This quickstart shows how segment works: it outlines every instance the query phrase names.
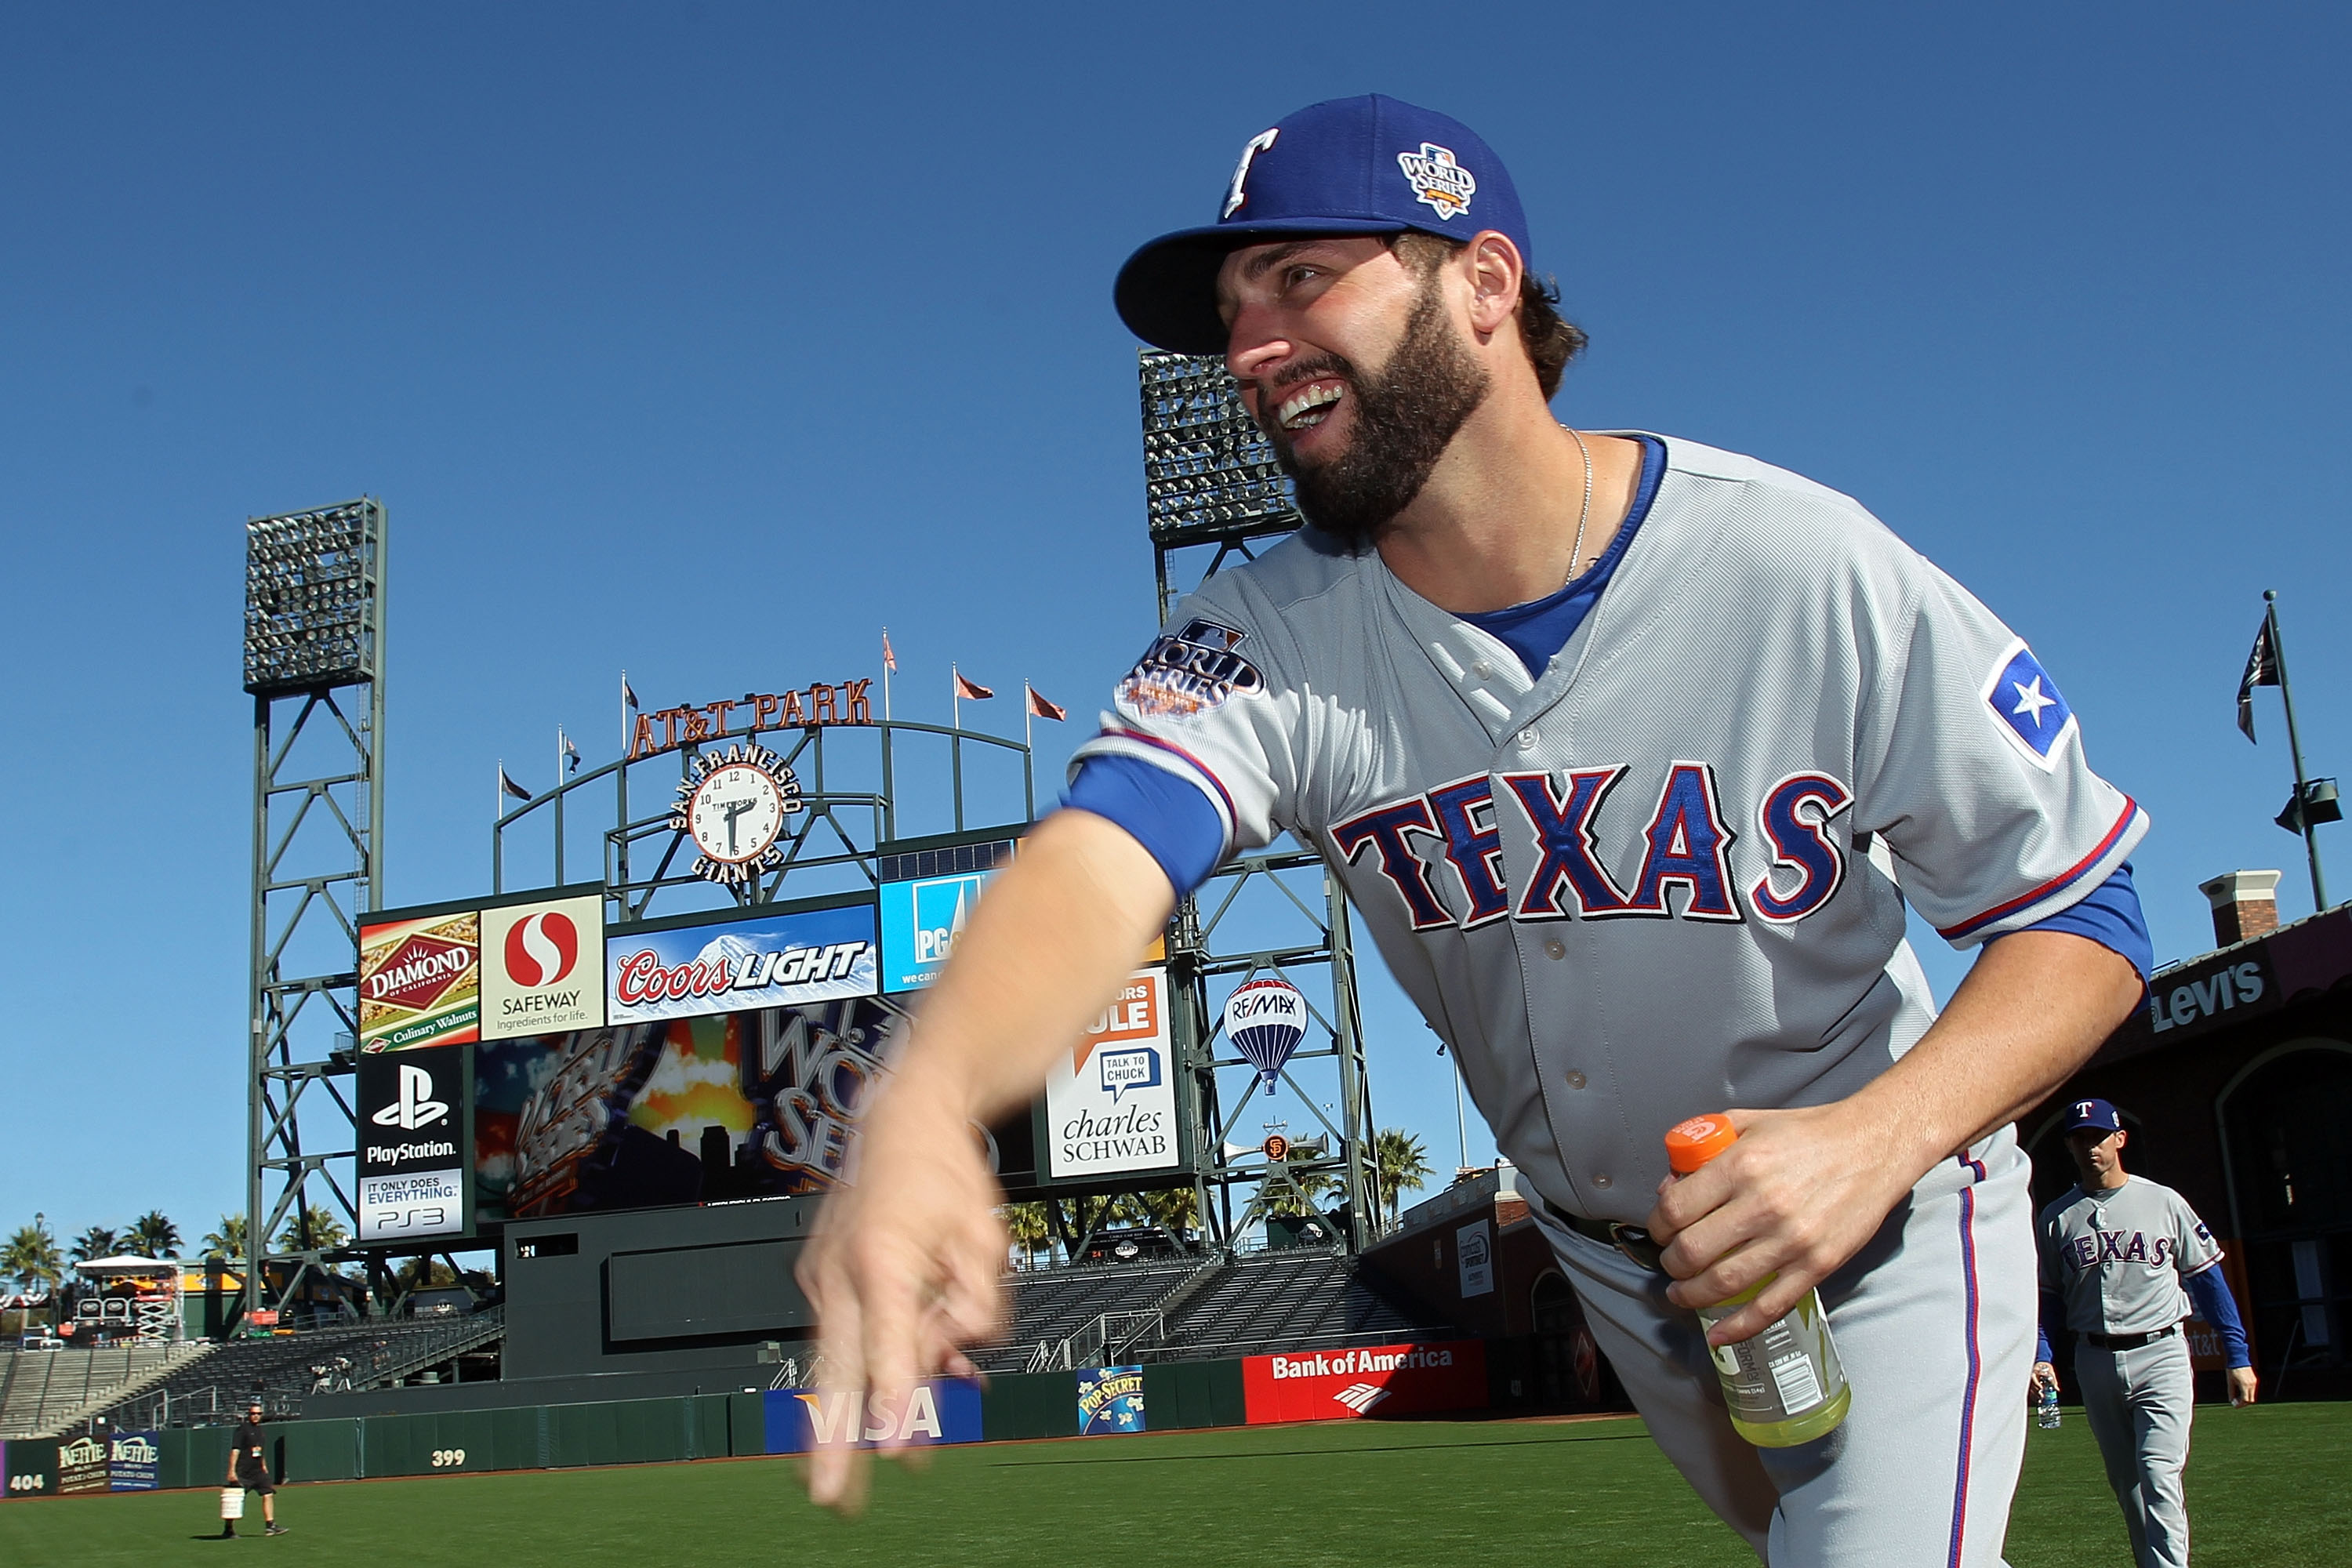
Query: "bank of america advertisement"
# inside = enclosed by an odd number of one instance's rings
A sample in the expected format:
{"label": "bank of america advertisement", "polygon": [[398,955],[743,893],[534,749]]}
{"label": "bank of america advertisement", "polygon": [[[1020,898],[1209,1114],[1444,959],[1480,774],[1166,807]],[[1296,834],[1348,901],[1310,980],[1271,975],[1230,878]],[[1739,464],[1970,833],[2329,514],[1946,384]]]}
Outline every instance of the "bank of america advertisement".
{"label": "bank of america advertisement", "polygon": [[359,1042],[362,1051],[371,1054],[476,1040],[480,1015],[479,913],[467,911],[361,925],[358,960]]}
{"label": "bank of america advertisement", "polygon": [[794,1006],[873,995],[878,988],[875,905],[864,901],[836,906],[754,913],[720,921],[611,934],[605,942],[608,1021],[616,1026],[781,1006]]}
{"label": "bank of america advertisement", "polygon": [[1156,966],[1138,971],[1076,1047],[1056,1056],[1046,1085],[1047,1174],[1054,1179],[1176,1169],[1181,1162],[1166,972]]}
{"label": "bank of america advertisement", "polygon": [[488,1041],[599,1027],[604,1022],[603,899],[597,894],[512,904],[484,910],[481,916],[480,1038]]}
{"label": "bank of america advertisement", "polygon": [[359,1240],[366,1244],[461,1237],[467,1229],[467,1174],[473,1162],[467,1101],[473,1072],[468,1046],[451,1046],[362,1058],[357,1068],[357,1168]]}

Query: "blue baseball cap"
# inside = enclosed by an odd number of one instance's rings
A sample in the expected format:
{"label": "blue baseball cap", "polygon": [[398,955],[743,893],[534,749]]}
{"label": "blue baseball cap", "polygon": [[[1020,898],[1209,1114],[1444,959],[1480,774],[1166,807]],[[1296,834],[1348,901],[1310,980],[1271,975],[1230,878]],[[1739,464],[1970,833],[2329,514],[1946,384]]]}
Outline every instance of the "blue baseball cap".
{"label": "blue baseball cap", "polygon": [[2124,1130],[2120,1113],[2112,1103],[2103,1099],[2090,1099],[2073,1102],[2063,1131],[2067,1135],[2084,1129],[2095,1129],[2107,1132]]}
{"label": "blue baseball cap", "polygon": [[1482,139],[1454,118],[1374,93],[1310,105],[1248,140],[1223,191],[1216,222],[1164,235],[1135,251],[1119,271],[1113,296],[1120,317],[1137,336],[1160,348],[1200,355],[1223,353],[1229,333],[1216,309],[1213,282],[1225,257],[1234,249],[1283,236],[1386,235],[1412,230],[1465,241],[1489,228],[1507,235],[1525,258],[1531,256],[1524,216],[1509,174]]}

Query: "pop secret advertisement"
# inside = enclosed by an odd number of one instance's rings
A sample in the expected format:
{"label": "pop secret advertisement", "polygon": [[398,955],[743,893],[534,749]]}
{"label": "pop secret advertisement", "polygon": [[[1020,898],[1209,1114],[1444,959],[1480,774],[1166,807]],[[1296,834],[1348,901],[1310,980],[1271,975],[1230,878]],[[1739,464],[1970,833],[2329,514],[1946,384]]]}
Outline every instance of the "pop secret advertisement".
{"label": "pop secret advertisement", "polygon": [[1249,1357],[1243,1362],[1246,1420],[1251,1424],[1401,1415],[1485,1407],[1488,1397],[1483,1341],[1468,1340],[1419,1345],[1397,1344]]}

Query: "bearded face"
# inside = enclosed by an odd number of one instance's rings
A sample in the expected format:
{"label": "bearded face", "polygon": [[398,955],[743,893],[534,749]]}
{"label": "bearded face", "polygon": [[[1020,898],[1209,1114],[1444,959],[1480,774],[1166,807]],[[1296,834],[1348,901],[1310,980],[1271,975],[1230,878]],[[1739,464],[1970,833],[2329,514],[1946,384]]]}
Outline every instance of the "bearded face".
{"label": "bearded face", "polygon": [[[1337,453],[1302,461],[1277,413],[1281,398],[1262,395],[1260,417],[1282,469],[1294,479],[1298,507],[1311,523],[1358,551],[1367,546],[1417,496],[1451,441],[1488,395],[1490,377],[1448,321],[1438,272],[1433,269],[1424,277],[1401,340],[1383,365],[1365,372],[1340,355],[1326,355],[1290,368],[1283,382],[1292,385],[1324,375],[1344,378],[1354,406],[1349,440]],[[1294,415],[1294,427],[1304,430],[1331,416],[1331,404]]]}

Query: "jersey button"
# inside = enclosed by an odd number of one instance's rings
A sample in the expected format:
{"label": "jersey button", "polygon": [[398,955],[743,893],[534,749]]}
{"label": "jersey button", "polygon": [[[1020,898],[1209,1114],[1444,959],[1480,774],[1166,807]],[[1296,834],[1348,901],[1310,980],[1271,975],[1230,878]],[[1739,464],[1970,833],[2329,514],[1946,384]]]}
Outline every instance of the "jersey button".
{"label": "jersey button", "polygon": [[1493,666],[1486,659],[1477,659],[1471,667],[1473,674],[1479,679],[1484,680],[1491,678],[1493,674]]}
{"label": "jersey button", "polygon": [[1608,1173],[1595,1173],[1591,1179],[1592,1185],[1597,1189],[1607,1189],[1612,1185],[1612,1179]]}
{"label": "jersey button", "polygon": [[1524,730],[1517,734],[1517,744],[1522,751],[1532,751],[1538,742],[1536,733],[1531,730]]}
{"label": "jersey button", "polygon": [[1556,938],[1546,940],[1544,946],[1544,952],[1549,958],[1555,960],[1564,959],[1567,951],[1564,942]]}
{"label": "jersey button", "polygon": [[1581,1089],[1585,1088],[1588,1080],[1585,1075],[1580,1071],[1570,1070],[1565,1076],[1565,1081],[1571,1089]]}

